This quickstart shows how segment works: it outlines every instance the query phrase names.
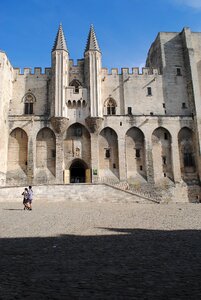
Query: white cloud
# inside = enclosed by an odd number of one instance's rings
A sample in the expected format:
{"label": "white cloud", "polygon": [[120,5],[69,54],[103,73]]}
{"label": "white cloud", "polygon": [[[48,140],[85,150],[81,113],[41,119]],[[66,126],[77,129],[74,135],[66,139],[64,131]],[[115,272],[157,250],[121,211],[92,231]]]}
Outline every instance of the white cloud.
{"label": "white cloud", "polygon": [[176,3],[176,4],[189,6],[190,7],[198,9],[201,9],[201,0],[174,0],[172,1]]}

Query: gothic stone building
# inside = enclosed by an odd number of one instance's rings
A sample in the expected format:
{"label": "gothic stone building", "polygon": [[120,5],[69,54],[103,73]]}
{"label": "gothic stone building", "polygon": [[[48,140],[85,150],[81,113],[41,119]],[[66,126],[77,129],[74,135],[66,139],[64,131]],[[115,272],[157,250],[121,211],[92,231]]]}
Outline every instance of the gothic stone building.
{"label": "gothic stone building", "polygon": [[171,186],[171,195],[173,199],[179,198],[185,201],[198,197],[201,174],[201,161],[200,156],[201,144],[201,33],[192,32],[188,27],[179,32],[160,32],[151,46],[146,61],[146,66],[140,73],[138,68],[122,68],[120,73],[115,67],[110,72],[100,64],[102,56],[94,30],[91,26],[83,59],[78,59],[76,66],[69,57],[69,53],[61,24],[52,50],[52,59],[51,68],[46,68],[44,74],[40,68],[35,68],[33,73],[26,67],[23,72],[12,66],[4,52],[0,51],[0,134],[1,138],[0,149],[0,186],[6,186],[48,184],[88,183],[105,182],[127,182],[134,185],[160,187],[165,191]]}

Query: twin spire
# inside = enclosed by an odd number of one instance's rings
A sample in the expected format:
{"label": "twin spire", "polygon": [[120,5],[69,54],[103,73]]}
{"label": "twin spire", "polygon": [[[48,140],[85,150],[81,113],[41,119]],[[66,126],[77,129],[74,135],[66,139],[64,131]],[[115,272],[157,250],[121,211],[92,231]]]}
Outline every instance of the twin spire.
{"label": "twin spire", "polygon": [[[63,30],[62,26],[60,23],[59,27],[54,44],[52,51],[52,52],[56,50],[64,50],[68,52],[69,52],[67,46],[66,41]],[[96,36],[93,25],[92,26],[91,24],[86,46],[85,51],[86,52],[90,50],[95,50],[101,52]]]}
{"label": "twin spire", "polygon": [[89,36],[88,34],[87,44],[85,49],[85,53],[86,52],[90,50],[96,50],[100,52],[102,51],[100,50],[96,36],[93,25],[91,25],[90,27]]}
{"label": "twin spire", "polygon": [[60,23],[56,38],[54,44],[52,51],[52,52],[56,50],[64,50],[68,52],[67,46],[63,30],[62,25],[61,23]]}

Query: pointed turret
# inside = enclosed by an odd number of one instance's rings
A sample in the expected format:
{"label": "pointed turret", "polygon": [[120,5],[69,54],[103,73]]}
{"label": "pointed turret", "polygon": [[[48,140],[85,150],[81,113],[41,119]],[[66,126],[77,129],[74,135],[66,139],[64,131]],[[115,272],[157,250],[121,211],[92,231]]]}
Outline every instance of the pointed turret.
{"label": "pointed turret", "polygon": [[61,23],[59,26],[59,27],[56,37],[52,51],[52,52],[56,50],[64,50],[68,52],[66,41],[63,30],[62,25]]}
{"label": "pointed turret", "polygon": [[65,90],[68,85],[69,81],[69,55],[64,34],[62,27],[62,25],[60,24],[54,44],[52,51],[52,98],[53,96],[51,111],[51,115],[57,117],[63,117],[67,115],[65,101]]}
{"label": "pointed turret", "polygon": [[85,49],[85,53],[86,52],[90,50],[95,50],[101,52],[100,48],[98,44],[98,43],[94,29],[93,25],[91,25],[90,27],[89,36],[88,34],[87,44]]}
{"label": "pointed turret", "polygon": [[98,44],[93,25],[91,25],[84,54],[84,61],[85,79],[85,83],[87,87],[89,92],[90,108],[90,117],[102,117],[102,111],[101,90],[101,73],[102,65],[101,60],[102,56],[101,51]]}

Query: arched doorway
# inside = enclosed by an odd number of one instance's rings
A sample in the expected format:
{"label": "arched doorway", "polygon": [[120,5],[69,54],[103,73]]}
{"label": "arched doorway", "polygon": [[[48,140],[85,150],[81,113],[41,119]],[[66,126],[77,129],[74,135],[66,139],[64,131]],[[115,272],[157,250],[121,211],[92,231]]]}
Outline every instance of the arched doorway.
{"label": "arched doorway", "polygon": [[88,181],[87,178],[87,169],[88,171],[87,165],[81,160],[77,159],[71,164],[70,169],[70,183],[84,183]]}

